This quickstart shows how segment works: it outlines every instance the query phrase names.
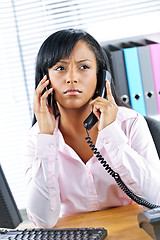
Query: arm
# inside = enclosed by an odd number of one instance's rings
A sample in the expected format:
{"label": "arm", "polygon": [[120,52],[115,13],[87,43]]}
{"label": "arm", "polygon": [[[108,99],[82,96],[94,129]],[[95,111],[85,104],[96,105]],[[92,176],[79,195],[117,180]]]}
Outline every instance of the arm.
{"label": "arm", "polygon": [[25,156],[26,168],[25,174],[26,186],[26,196],[27,212],[29,217],[37,226],[42,227],[53,227],[56,223],[58,219],[60,210],[60,196],[58,182],[57,177],[58,179],[58,169],[56,157],[57,155],[56,149],[57,149],[56,145],[58,141],[58,136],[54,134],[53,135],[41,134],[29,134],[28,138],[28,142],[26,146]]}
{"label": "arm", "polygon": [[118,108],[112,95],[110,84],[106,81],[107,100],[99,97],[92,101],[90,105],[93,105],[93,111],[99,120],[98,128],[100,133],[97,141],[97,145],[99,149],[104,147],[109,157],[108,162],[115,172],[118,172],[123,182],[136,194],[144,198],[148,201],[155,204],[160,204],[160,163],[157,152],[150,133],[146,122],[144,118],[139,114],[135,114],[129,119],[126,113],[124,120],[119,123],[116,121],[117,117]]}
{"label": "arm", "polygon": [[99,149],[104,147],[107,152],[109,157],[108,162],[115,172],[118,172],[123,182],[136,194],[140,196],[150,202],[155,204],[160,205],[160,162],[150,133],[146,122],[144,118],[139,114],[137,114],[137,117],[133,118],[122,123],[122,126],[119,125],[117,121],[114,122],[109,125],[100,132],[98,140],[98,145]]}
{"label": "arm", "polygon": [[53,227],[56,223],[59,216],[60,206],[60,198],[58,182],[58,171],[56,158],[57,154],[56,149],[57,149],[56,145],[58,142],[58,136],[54,133],[56,122],[55,118],[53,114],[53,106],[48,106],[46,99],[53,90],[52,88],[44,92],[43,92],[45,88],[49,85],[49,80],[47,80],[47,76],[43,76],[45,77],[41,80],[36,89],[34,99],[34,111],[39,129],[35,131],[35,125],[30,132],[26,146],[25,160],[26,164],[26,184],[27,210],[29,217],[37,226],[44,227]]}

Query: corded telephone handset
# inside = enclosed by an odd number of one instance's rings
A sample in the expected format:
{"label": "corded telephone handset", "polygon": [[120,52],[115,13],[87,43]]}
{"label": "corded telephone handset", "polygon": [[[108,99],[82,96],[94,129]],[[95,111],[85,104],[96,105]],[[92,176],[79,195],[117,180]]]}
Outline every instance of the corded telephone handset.
{"label": "corded telephone handset", "polygon": [[[98,93],[96,94],[98,95],[102,97],[102,98],[106,98],[107,96],[106,90],[106,86],[105,84],[107,79],[110,83],[111,79],[111,76],[109,72],[105,70],[103,70],[103,73],[101,85],[97,90]],[[92,111],[91,113],[84,122],[84,124],[83,122],[85,128],[88,130],[89,130],[95,125],[98,120],[98,119]]]}

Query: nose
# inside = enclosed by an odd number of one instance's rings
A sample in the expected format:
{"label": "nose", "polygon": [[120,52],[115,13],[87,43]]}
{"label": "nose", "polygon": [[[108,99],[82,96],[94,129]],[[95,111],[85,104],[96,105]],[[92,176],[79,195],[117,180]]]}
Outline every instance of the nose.
{"label": "nose", "polygon": [[77,73],[75,69],[70,69],[68,72],[66,80],[67,85],[68,84],[74,84],[78,82],[78,77]]}
{"label": "nose", "polygon": [[77,80],[74,80],[73,79],[65,81],[69,84],[72,84],[77,83]]}

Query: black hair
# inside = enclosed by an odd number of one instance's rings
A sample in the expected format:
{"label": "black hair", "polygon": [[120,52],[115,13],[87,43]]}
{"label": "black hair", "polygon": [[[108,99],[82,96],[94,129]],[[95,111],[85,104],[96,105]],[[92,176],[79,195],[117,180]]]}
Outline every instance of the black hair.
{"label": "black hair", "polygon": [[[107,55],[101,46],[90,34],[83,30],[77,29],[65,29],[56,32],[51,35],[44,41],[39,50],[37,57],[36,63],[35,84],[35,89],[39,83],[43,77],[43,76],[47,74],[48,76],[48,69],[55,65],[59,60],[65,58],[65,57],[69,57],[73,49],[77,42],[81,40],[87,43],[90,48],[94,53],[96,58],[97,68],[97,86],[100,84],[102,72],[104,68],[110,72],[110,67]],[[112,93],[114,97],[117,104],[118,105],[123,105],[123,103],[116,93],[115,87],[113,81],[111,81],[111,85]],[[33,125],[36,121],[35,117],[33,123]]]}
{"label": "black hair", "polygon": [[77,42],[81,40],[86,42],[91,49],[94,53],[96,58],[97,66],[97,73],[98,73],[100,69],[107,69],[109,65],[108,60],[104,51],[99,44],[91,35],[84,31],[79,29],[64,29],[66,30],[61,30],[56,32],[51,35],[45,40],[40,48],[37,56],[36,69],[36,73],[35,77],[36,81],[36,88],[45,73],[46,74],[48,74],[48,69],[55,65],[60,59],[67,57],[69,57],[73,49]]}

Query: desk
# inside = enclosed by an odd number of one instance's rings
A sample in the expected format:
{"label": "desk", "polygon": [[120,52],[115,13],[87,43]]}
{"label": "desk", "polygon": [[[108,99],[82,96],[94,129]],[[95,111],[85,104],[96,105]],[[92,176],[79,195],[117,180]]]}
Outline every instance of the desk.
{"label": "desk", "polygon": [[[57,223],[55,227],[56,228],[63,228],[86,227],[103,227],[108,230],[108,235],[106,239],[107,240],[151,240],[151,238],[143,229],[139,228],[137,218],[138,213],[145,211],[142,207],[136,204],[132,204],[134,205],[129,205],[121,207],[113,208],[105,210],[94,212],[87,213],[71,216],[60,218]],[[26,225],[20,224],[20,228],[28,227],[27,228],[33,227],[33,225],[31,224]]]}
{"label": "desk", "polygon": [[66,228],[79,227],[104,227],[108,232],[107,240],[151,240],[151,238],[143,229],[139,228],[137,217],[138,213],[145,211],[142,207],[136,204],[132,204],[134,205],[129,205],[121,207],[114,208],[101,211],[93,212],[77,215],[60,218],[57,223],[55,227],[56,228],[62,228],[68,227]]}

